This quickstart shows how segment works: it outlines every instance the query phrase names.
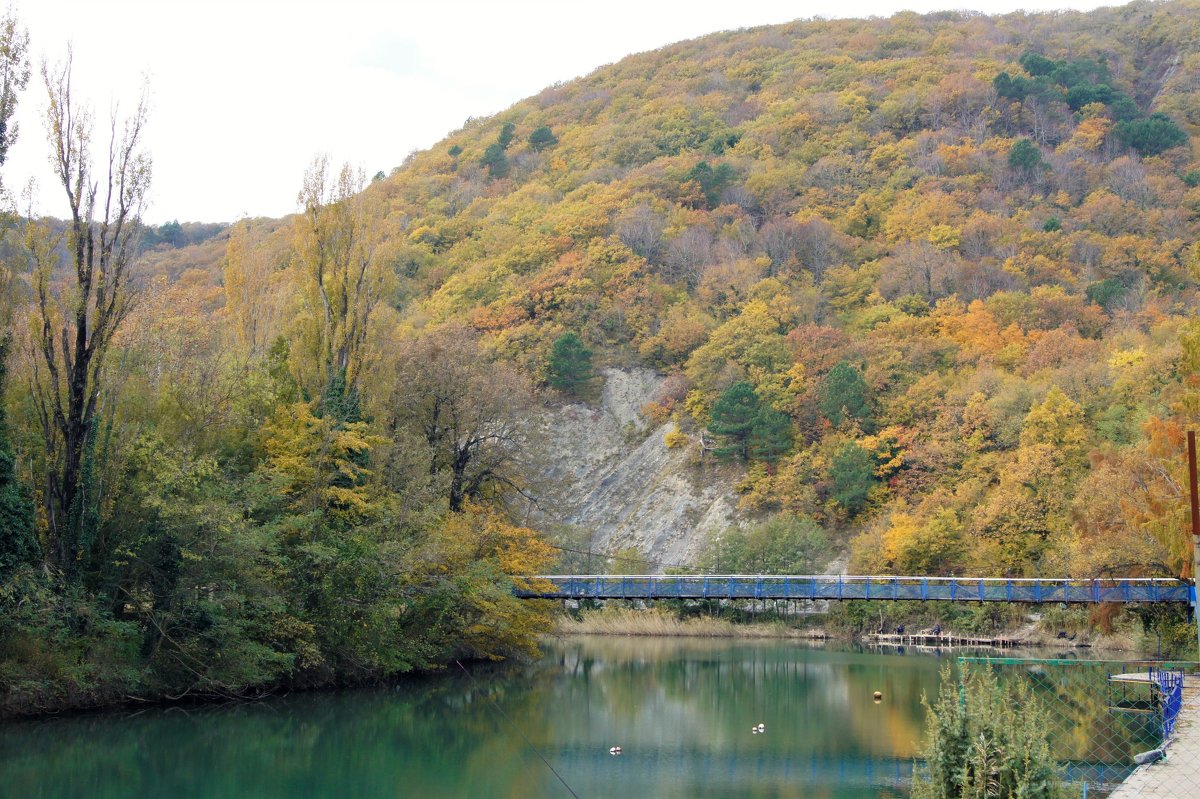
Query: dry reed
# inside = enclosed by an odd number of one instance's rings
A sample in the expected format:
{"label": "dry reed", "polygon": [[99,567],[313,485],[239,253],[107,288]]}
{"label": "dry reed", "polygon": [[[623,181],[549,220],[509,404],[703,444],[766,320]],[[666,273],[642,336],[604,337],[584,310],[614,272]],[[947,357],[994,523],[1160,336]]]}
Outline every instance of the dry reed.
{"label": "dry reed", "polygon": [[562,635],[602,635],[729,638],[808,638],[822,639],[826,636],[822,630],[793,628],[781,623],[734,623],[726,619],[708,616],[699,616],[681,619],[671,613],[654,609],[638,610],[623,608],[608,608],[583,614],[578,618],[566,615],[558,618],[555,633]]}

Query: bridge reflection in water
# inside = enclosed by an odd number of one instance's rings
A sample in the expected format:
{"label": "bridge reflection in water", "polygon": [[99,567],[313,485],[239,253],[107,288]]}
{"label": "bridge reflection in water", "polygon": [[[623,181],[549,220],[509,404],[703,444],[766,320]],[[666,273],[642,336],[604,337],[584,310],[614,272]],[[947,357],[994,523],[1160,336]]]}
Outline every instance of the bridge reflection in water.
{"label": "bridge reflection in water", "polygon": [[810,575],[654,575],[542,575],[519,578],[515,594],[523,598],[568,599],[708,599],[853,600],[908,600],[977,602],[1056,603],[1195,603],[1195,586],[1176,579],[1148,578],[1072,579]]}

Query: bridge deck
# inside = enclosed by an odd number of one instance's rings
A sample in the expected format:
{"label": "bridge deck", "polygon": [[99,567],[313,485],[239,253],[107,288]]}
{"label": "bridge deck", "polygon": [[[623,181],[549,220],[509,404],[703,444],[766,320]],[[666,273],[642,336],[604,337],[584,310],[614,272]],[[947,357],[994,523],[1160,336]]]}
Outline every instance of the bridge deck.
{"label": "bridge deck", "polygon": [[524,598],[570,599],[705,599],[904,600],[1039,603],[1091,603],[1194,602],[1195,586],[1175,579],[1135,578],[1081,580],[1071,579],[802,575],[782,576],[742,575],[677,576],[673,575],[543,575],[521,578],[515,595]]}

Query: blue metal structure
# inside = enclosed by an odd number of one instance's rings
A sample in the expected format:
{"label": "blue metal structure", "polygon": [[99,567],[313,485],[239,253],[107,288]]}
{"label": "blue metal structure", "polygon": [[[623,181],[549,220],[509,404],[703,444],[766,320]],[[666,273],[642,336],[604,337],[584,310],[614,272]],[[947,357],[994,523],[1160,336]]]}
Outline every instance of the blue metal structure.
{"label": "blue metal structure", "polygon": [[971,602],[1060,603],[1128,603],[1167,602],[1190,603],[1194,589],[1190,584],[1176,579],[1146,578],[1078,579],[809,575],[708,575],[545,575],[519,578],[515,593],[520,598],[571,599],[730,599],[839,600],[937,600]]}
{"label": "blue metal structure", "polygon": [[1182,708],[1182,694],[1184,675],[1182,671],[1175,671],[1150,669],[1150,677],[1158,690],[1162,711],[1162,738],[1164,745],[1172,736],[1178,716]]}

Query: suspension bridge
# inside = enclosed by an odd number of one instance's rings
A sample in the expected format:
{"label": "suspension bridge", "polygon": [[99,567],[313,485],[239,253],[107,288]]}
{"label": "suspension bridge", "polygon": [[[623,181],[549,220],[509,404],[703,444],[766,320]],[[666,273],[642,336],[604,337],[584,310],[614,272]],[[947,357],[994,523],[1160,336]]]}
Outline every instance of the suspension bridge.
{"label": "suspension bridge", "polygon": [[1196,606],[1195,584],[1177,579],[1152,578],[1069,579],[894,576],[795,575],[540,575],[520,578],[515,592],[518,597],[530,599],[700,599],[940,601],[968,602],[1053,603],[1186,603]]}

